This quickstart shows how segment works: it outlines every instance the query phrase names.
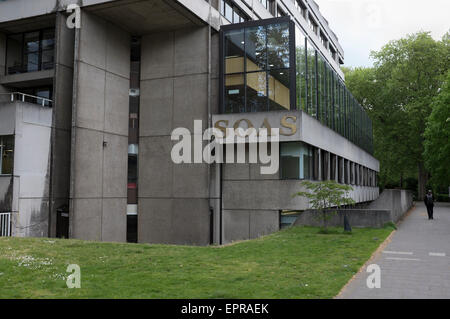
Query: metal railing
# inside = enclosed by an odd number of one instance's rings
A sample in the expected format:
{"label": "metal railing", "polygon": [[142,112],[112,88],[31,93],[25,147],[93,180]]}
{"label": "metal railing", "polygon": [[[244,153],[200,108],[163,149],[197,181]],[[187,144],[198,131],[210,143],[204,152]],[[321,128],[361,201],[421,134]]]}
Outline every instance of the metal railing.
{"label": "metal railing", "polygon": [[3,96],[9,97],[9,101],[11,102],[18,101],[31,103],[49,107],[52,106],[53,100],[42,97],[27,94],[19,92],[11,92],[9,93],[0,93],[0,97]]}
{"label": "metal railing", "polygon": [[11,213],[0,213],[0,237],[7,237],[11,236]]}

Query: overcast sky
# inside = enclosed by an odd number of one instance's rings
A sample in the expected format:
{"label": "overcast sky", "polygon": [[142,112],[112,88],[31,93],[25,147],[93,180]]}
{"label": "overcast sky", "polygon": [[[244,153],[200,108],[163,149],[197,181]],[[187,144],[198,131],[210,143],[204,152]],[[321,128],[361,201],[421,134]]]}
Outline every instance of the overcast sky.
{"label": "overcast sky", "polygon": [[433,38],[440,39],[450,28],[450,0],[315,0],[319,6],[322,14],[329,22],[331,28],[338,37],[345,54],[345,65],[354,67],[359,66],[372,66],[373,61],[369,58],[370,50],[378,50],[389,41],[399,39],[409,34],[419,31],[431,31]]}

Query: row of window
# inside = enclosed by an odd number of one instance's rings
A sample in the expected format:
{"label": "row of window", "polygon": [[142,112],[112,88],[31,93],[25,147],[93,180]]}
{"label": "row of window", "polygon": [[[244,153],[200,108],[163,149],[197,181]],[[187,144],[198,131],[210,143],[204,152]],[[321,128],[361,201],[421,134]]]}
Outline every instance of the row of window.
{"label": "row of window", "polygon": [[219,11],[229,22],[234,24],[237,23],[241,23],[250,20],[250,19],[239,7],[235,5],[233,1],[229,0],[220,0],[219,3]]}
{"label": "row of window", "polygon": [[362,186],[377,187],[377,176],[376,172],[368,168],[343,158],[336,155],[301,142],[280,143],[280,155],[281,179],[310,180],[334,180],[343,184]]}
{"label": "row of window", "polygon": [[7,74],[13,74],[29,72],[52,69],[54,65],[55,32],[53,28],[36,31],[17,34],[8,36],[7,41],[6,70]]}
{"label": "row of window", "polygon": [[348,90],[343,82],[338,75],[326,60],[320,53],[304,35],[300,29],[296,27],[295,41],[296,53],[296,106],[317,119],[327,126],[370,153],[373,153],[372,127],[372,123],[366,112]]}
{"label": "row of window", "polygon": [[236,28],[232,26],[223,29],[223,81],[222,112],[227,113],[260,112],[283,110],[301,109],[368,152],[373,153],[372,128],[372,123],[365,111],[347,89],[339,76],[298,27],[290,28],[293,22],[285,22],[286,18],[277,23],[263,23],[252,26]]}
{"label": "row of window", "polygon": [[0,175],[12,175],[13,173],[14,161],[14,136],[10,135],[6,136],[0,136]]}

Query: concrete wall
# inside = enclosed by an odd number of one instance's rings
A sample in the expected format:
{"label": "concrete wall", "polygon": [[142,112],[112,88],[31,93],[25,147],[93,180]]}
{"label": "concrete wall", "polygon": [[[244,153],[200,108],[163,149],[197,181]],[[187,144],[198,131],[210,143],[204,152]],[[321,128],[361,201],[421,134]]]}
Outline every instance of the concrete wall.
{"label": "concrete wall", "polygon": [[[331,218],[327,222],[327,226],[344,227],[344,217],[346,214],[351,227],[369,227],[380,228],[392,221],[392,219],[390,210],[372,209],[374,210],[364,209],[348,209],[344,210],[338,210],[336,214],[327,215]],[[297,219],[294,224],[294,226],[302,226],[306,225],[310,226],[323,227],[323,222],[320,215],[316,212],[310,211],[300,212]]]}
{"label": "concrete wall", "polygon": [[[173,143],[170,137],[172,130],[178,127],[184,127],[193,131],[194,120],[202,120],[205,127],[208,117],[208,27],[194,27],[177,31],[147,35],[142,37],[141,92],[139,154],[139,193],[138,230],[139,242],[206,245],[210,242],[209,178],[211,174],[207,164],[183,164],[177,165],[172,162],[170,154]],[[217,68],[215,68],[212,83],[212,111],[217,113]],[[217,58],[218,41],[215,37],[215,57]]]}
{"label": "concrete wall", "polygon": [[76,31],[73,114],[72,112],[71,178],[70,237],[89,240],[126,241],[127,176],[129,93],[130,55],[130,35],[114,25],[83,11],[81,29]]}
{"label": "concrete wall", "polygon": [[413,203],[413,196],[412,192],[407,190],[393,189],[385,189],[381,194],[378,199],[372,202],[367,208],[370,209],[386,209],[391,211],[391,217],[393,222],[398,222],[405,213],[412,207]]}
{"label": "concrete wall", "polygon": [[[300,184],[301,180],[280,180],[279,173],[272,175],[260,175],[260,164],[223,164],[223,187],[222,191],[223,201],[223,231],[225,243],[237,240],[256,238],[279,230],[279,211],[284,210],[306,210],[310,208],[308,201],[302,197],[292,197],[294,193],[306,190]],[[366,202],[378,198],[378,187],[353,186],[354,190],[348,194],[357,202]]]}
{"label": "concrete wall", "polygon": [[[6,36],[4,33],[0,32],[0,78],[2,78],[3,77],[5,73],[6,57]],[[0,94],[9,91],[2,85],[0,85]],[[1,96],[0,98],[0,103],[1,101]],[[1,116],[0,118],[1,120]]]}
{"label": "concrete wall", "polygon": [[[344,209],[338,210],[338,214],[335,215],[326,223],[330,226],[334,226],[343,227],[344,223],[344,215],[347,215],[349,222],[352,227],[382,227],[389,222],[397,223],[412,206],[413,205],[412,192],[405,190],[384,190],[378,198],[370,203],[366,208],[360,209]],[[294,226],[306,225],[313,226],[322,226],[322,221],[317,218],[317,213],[312,211],[306,211],[299,214]]]}
{"label": "concrete wall", "polygon": [[56,15],[55,40],[56,44],[55,55],[54,84],[53,93],[52,146],[51,171],[50,200],[51,206],[49,236],[56,236],[56,211],[61,208],[67,211],[69,206],[70,180],[71,133],[72,117],[73,70],[74,62],[74,30],[66,27],[66,17],[59,13]]}
{"label": "concrete wall", "polygon": [[16,113],[14,161],[14,188],[18,190],[17,194],[18,202],[18,214],[13,214],[12,225],[13,236],[26,237],[41,237],[48,236],[49,194],[50,162],[51,148],[50,144],[52,127],[52,109],[28,103],[15,102]]}

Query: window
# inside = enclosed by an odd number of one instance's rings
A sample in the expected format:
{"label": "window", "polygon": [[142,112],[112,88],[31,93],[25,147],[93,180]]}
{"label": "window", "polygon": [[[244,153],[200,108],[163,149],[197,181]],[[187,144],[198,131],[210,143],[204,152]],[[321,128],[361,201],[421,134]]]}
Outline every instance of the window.
{"label": "window", "polygon": [[328,40],[325,35],[321,32],[320,33],[320,39],[322,44],[326,49],[328,46]]}
{"label": "window", "polygon": [[316,34],[317,34],[318,30],[318,25],[311,16],[310,18],[309,16],[308,22],[309,20],[309,25],[312,31]]}
{"label": "window", "polygon": [[288,142],[286,143],[281,143],[280,146],[281,177],[283,179],[310,179],[312,178],[313,156],[313,147],[304,143],[300,142]]}
{"label": "window", "polygon": [[304,4],[302,0],[295,0],[295,6],[296,8],[305,19],[306,19],[306,5]]}
{"label": "window", "polygon": [[222,15],[230,22],[234,24],[237,23],[241,23],[249,20],[248,16],[230,0],[220,0],[219,5],[219,10]]}
{"label": "window", "polygon": [[253,112],[281,110],[290,110],[290,45],[289,21],[265,25],[257,25],[244,28],[225,30],[223,39],[224,55],[224,92],[223,112],[228,113]]}
{"label": "window", "polygon": [[14,159],[14,138],[13,134],[8,136],[0,136],[0,175],[12,175],[13,173]]}
{"label": "window", "polygon": [[286,16],[286,12],[285,14],[284,10],[282,10],[280,6],[277,6],[277,17],[282,17]]}
{"label": "window", "polygon": [[46,29],[44,30],[36,31],[8,36],[7,41],[7,74],[13,74],[22,73],[53,69],[54,65],[54,56],[55,40],[54,29]]}
{"label": "window", "polygon": [[[310,40],[306,36],[301,27],[286,18],[279,18],[279,23],[260,21],[250,22],[247,27],[223,26],[222,46],[224,50],[222,54],[224,58],[221,76],[224,85],[221,89],[221,110],[225,113],[258,112],[280,110],[300,109],[335,131],[369,153],[373,154],[373,136],[371,120],[363,108],[347,89],[343,81],[331,65]],[[291,56],[295,52],[295,63],[290,64]],[[295,30],[295,34],[290,34],[291,27]],[[331,52],[335,52],[333,47],[329,46]]]}
{"label": "window", "polygon": [[275,11],[275,1],[273,0],[259,0],[262,5],[273,15],[274,15]]}

